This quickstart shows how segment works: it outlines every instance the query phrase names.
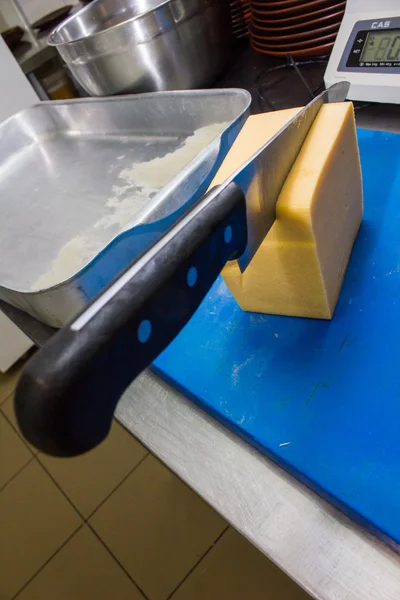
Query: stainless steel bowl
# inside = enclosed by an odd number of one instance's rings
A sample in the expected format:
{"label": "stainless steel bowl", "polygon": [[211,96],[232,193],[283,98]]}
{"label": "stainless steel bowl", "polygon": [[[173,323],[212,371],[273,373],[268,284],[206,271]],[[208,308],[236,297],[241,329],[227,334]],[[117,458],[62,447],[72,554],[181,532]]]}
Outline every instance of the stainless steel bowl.
{"label": "stainless steel bowl", "polygon": [[132,92],[142,92],[199,88],[210,85],[224,66],[230,50],[231,30],[229,3],[225,0],[96,0],[68,18],[51,33],[48,39],[49,44],[56,47],[75,78],[91,96],[101,96]]}

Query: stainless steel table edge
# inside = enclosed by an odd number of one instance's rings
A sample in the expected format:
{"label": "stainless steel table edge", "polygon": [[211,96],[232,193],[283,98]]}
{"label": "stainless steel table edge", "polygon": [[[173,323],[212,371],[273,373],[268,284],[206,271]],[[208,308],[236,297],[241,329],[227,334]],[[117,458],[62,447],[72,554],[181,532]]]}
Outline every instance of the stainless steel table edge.
{"label": "stainless steel table edge", "polygon": [[400,598],[400,557],[387,546],[336,509],[198,407],[188,399],[150,371],[146,371],[128,388],[117,407],[116,416],[119,422],[254,545],[314,598],[322,600],[379,600]]}

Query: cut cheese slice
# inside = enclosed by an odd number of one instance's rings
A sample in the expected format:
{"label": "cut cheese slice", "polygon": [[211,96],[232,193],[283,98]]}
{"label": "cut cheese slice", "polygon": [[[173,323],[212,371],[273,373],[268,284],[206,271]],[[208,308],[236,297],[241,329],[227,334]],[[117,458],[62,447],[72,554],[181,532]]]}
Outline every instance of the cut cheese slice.
{"label": "cut cheese slice", "polygon": [[209,189],[224,182],[249,159],[270,139],[291,119],[302,109],[300,108],[295,108],[275,112],[263,113],[248,117],[244,125],[238,135],[210,185]]}
{"label": "cut cheese slice", "polygon": [[[278,198],[275,222],[243,274],[236,261],[228,263],[222,273],[226,284],[243,310],[265,313],[327,319],[332,319],[354,241],[361,222],[363,208],[361,174],[352,103],[323,104]],[[253,154],[293,116],[297,109],[250,116],[211,185],[221,183]]]}

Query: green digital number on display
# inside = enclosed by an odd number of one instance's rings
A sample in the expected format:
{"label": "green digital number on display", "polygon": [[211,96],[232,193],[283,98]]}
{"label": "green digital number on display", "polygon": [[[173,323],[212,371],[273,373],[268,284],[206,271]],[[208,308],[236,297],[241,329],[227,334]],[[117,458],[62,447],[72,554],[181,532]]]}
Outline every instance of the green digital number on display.
{"label": "green digital number on display", "polygon": [[366,62],[387,62],[400,61],[400,30],[392,30],[389,32],[369,33],[367,36],[363,51],[359,61]]}

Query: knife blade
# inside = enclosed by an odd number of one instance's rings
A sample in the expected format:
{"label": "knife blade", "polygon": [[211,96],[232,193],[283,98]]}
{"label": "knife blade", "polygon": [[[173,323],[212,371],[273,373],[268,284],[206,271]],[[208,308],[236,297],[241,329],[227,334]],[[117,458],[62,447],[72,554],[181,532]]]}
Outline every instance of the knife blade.
{"label": "knife blade", "polygon": [[[152,247],[132,263],[70,323],[54,335],[26,366],[18,383],[15,395],[15,411],[20,428],[27,439],[42,451],[59,456],[73,456],[94,448],[107,436],[117,402],[125,389],[171,342],[191,318],[228,260],[238,259],[247,265],[274,220],[275,205],[281,188],[321,105],[327,101],[345,99],[348,85],[339,83],[320,95],[301,111],[230,178],[207,194]],[[255,189],[261,194],[262,202],[257,206]]]}
{"label": "knife blade", "polygon": [[233,182],[239,185],[246,197],[248,243],[245,252],[237,259],[243,273],[275,220],[275,207],[284,183],[295,161],[317,115],[323,103],[344,101],[351,85],[345,81],[339,82],[323,92],[314,99],[287,123],[223,184],[222,188]]}

